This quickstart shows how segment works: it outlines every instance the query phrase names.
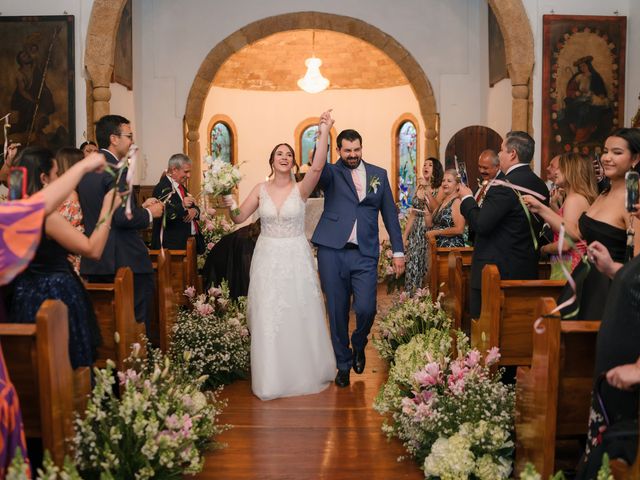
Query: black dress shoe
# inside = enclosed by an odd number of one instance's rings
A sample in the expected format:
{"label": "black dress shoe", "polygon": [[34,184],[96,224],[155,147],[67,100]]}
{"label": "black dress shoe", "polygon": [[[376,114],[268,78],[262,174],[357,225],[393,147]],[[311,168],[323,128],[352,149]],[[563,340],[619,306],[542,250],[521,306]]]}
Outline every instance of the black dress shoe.
{"label": "black dress shoe", "polygon": [[339,387],[347,387],[350,383],[350,371],[348,370],[338,370],[338,372],[335,379],[335,384]]}
{"label": "black dress shoe", "polygon": [[366,361],[364,350],[353,349],[353,370],[358,374],[362,374],[364,370]]}

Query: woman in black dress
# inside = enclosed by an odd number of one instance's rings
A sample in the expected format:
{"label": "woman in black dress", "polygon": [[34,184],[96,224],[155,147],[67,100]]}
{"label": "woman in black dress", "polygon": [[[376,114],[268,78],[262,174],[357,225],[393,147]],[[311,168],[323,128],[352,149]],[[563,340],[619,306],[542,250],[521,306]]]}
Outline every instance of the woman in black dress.
{"label": "woman in black dress", "polygon": [[[631,217],[625,206],[626,189],[625,176],[627,171],[638,168],[640,160],[640,129],[624,128],[612,132],[606,140],[601,158],[605,174],[610,181],[610,187],[602,192],[588,209],[579,218],[578,223],[564,222],[566,234],[575,241],[585,240],[589,244],[595,241],[602,243],[607,249],[615,262],[622,263],[628,258],[640,253],[640,233],[635,235],[634,242],[627,248],[627,231],[631,226]],[[586,264],[579,264],[572,274],[577,285],[577,301],[579,308],[574,304],[570,305],[563,310],[564,315],[575,311],[574,319],[597,320],[602,318],[608,290],[611,280],[596,269],[587,267]],[[532,212],[541,215],[554,231],[559,231],[563,218],[540,205],[539,201],[528,195],[522,198]],[[557,303],[562,302],[573,295],[572,287],[566,286]]]}
{"label": "woman in black dress", "polygon": [[[613,279],[606,303],[597,340],[594,388],[592,396],[592,405],[589,417],[589,428],[585,453],[579,465],[577,480],[595,480],[604,453],[608,453],[611,459],[622,459],[630,464],[634,462],[637,446],[637,441],[639,402],[639,391],[632,388],[640,382],[640,255],[625,265],[613,261],[606,247],[597,241],[588,246],[588,259],[606,276]],[[615,430],[622,431],[635,430],[635,435],[612,435]],[[600,378],[604,374],[606,381]]]}
{"label": "woman in black dress", "polygon": [[[39,308],[46,299],[59,299],[68,307],[70,361],[73,368],[92,365],[95,358],[95,352],[100,340],[99,332],[93,308],[85,289],[67,259],[69,252],[96,259],[100,258],[108,237],[113,212],[111,208],[114,193],[113,191],[105,197],[100,217],[103,221],[88,238],[79,232],[63,217],[57,211],[48,215],[45,220],[42,238],[34,257],[27,269],[18,276],[13,283],[13,292],[10,305],[10,321],[18,323],[33,323]],[[57,177],[57,166],[53,155],[49,150],[39,147],[27,147],[17,158],[16,165],[26,168],[27,176],[27,194],[32,195],[44,188]],[[113,207],[118,207],[121,201],[117,196]]]}

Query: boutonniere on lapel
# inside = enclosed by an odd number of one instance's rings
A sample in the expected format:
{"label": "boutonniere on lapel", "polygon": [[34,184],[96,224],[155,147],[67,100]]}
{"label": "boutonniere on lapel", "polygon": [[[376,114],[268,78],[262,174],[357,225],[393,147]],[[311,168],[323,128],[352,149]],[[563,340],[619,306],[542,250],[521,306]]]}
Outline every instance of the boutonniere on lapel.
{"label": "boutonniere on lapel", "polygon": [[380,181],[379,177],[375,176],[374,176],[370,179],[369,186],[369,193],[373,191],[375,195],[376,194],[377,194],[378,187],[380,186]]}

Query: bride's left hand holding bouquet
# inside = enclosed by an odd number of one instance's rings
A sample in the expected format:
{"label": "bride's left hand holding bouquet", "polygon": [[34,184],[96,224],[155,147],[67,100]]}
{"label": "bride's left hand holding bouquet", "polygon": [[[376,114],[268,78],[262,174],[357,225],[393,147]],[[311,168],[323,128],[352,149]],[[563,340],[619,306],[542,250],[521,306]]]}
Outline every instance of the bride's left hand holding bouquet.
{"label": "bride's left hand holding bouquet", "polygon": [[[214,159],[210,154],[205,157],[205,162],[208,167],[204,174],[202,187],[204,192],[216,196],[223,195],[226,204],[231,197],[231,192],[238,184],[242,177],[240,171],[237,167],[218,158]],[[237,215],[239,212],[237,206],[232,209],[232,214]]]}

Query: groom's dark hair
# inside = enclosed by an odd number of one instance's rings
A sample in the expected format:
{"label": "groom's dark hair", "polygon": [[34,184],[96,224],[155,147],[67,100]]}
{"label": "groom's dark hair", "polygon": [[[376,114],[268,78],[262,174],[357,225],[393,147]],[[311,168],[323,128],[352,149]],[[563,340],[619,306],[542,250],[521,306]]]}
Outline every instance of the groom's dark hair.
{"label": "groom's dark hair", "polygon": [[339,150],[342,145],[342,141],[345,140],[352,141],[359,140],[362,147],[362,138],[360,134],[356,131],[352,129],[348,129],[341,131],[337,138],[337,146]]}

